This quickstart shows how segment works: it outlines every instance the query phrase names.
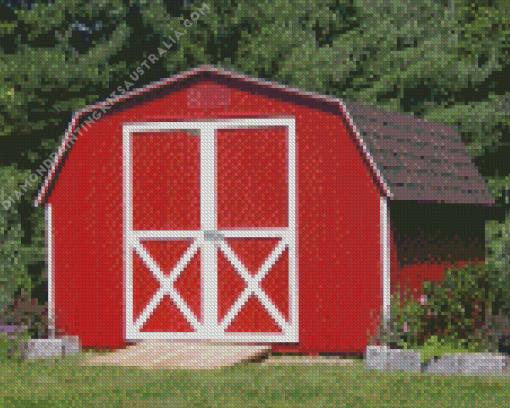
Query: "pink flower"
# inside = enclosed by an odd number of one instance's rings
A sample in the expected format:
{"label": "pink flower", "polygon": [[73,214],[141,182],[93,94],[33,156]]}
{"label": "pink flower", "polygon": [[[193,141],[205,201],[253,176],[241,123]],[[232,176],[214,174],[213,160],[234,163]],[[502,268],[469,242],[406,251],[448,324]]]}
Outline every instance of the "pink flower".
{"label": "pink flower", "polygon": [[419,300],[420,304],[424,305],[425,303],[426,305],[427,299],[427,295],[423,295],[421,296],[420,296]]}
{"label": "pink flower", "polygon": [[405,333],[409,332],[409,330],[407,324],[408,323],[404,323],[403,332]]}

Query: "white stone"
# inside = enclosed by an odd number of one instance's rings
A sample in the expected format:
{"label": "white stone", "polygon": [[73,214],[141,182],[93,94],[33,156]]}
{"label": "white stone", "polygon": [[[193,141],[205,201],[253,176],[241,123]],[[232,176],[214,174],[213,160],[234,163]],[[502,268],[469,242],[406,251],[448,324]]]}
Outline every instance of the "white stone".
{"label": "white stone", "polygon": [[380,370],[389,370],[390,350],[384,346],[367,346],[364,361],[364,365],[366,368]]}
{"label": "white stone", "polygon": [[364,364],[366,368],[379,370],[403,370],[409,372],[419,372],[421,369],[421,355],[419,351],[409,350],[388,349],[387,347],[381,346],[368,346],[366,352]]}
{"label": "white stone", "polygon": [[455,353],[457,354],[446,355],[438,359],[431,361],[426,370],[427,373],[450,374],[465,374],[469,375],[502,374],[505,363],[505,357],[501,355],[497,355],[488,353]]}
{"label": "white stone", "polygon": [[27,343],[23,345],[23,359],[42,359],[60,357],[62,356],[63,345],[63,341],[60,339],[30,339]]}
{"label": "white stone", "polygon": [[61,339],[63,344],[63,350],[62,352],[64,357],[69,356],[75,356],[79,354],[81,350],[81,346],[80,341],[78,336],[66,336]]}

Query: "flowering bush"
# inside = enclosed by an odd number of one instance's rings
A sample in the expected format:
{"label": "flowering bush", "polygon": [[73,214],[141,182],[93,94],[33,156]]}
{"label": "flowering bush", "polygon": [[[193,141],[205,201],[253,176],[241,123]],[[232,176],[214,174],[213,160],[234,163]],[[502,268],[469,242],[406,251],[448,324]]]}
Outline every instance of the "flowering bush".
{"label": "flowering bush", "polygon": [[31,338],[47,338],[48,332],[47,304],[43,305],[38,305],[37,299],[32,299],[27,297],[26,293],[23,292],[21,295],[15,298],[15,302],[11,305],[5,308],[0,318],[0,325],[6,327],[25,327],[27,334],[29,334]]}
{"label": "flowering bush", "polygon": [[43,305],[38,305],[37,299],[32,299],[27,296],[26,292],[22,291],[22,294],[16,297],[14,303],[5,308],[0,316],[0,331],[4,340],[8,342],[10,346],[8,357],[19,357],[22,346],[30,339],[35,339],[48,338],[49,332],[49,328],[47,314],[47,304]]}
{"label": "flowering bush", "polygon": [[492,320],[491,316],[501,314],[503,309],[501,276],[496,269],[486,265],[466,265],[461,267],[454,267],[446,271],[444,278],[440,283],[426,282],[417,297],[407,296],[407,291],[403,292],[399,289],[392,294],[390,320],[385,322],[371,341],[372,344],[386,344],[393,348],[423,347],[426,341],[435,335],[440,339],[449,339],[453,341],[460,341],[464,346],[479,349],[496,349],[497,337],[502,334],[501,330],[488,330]]}

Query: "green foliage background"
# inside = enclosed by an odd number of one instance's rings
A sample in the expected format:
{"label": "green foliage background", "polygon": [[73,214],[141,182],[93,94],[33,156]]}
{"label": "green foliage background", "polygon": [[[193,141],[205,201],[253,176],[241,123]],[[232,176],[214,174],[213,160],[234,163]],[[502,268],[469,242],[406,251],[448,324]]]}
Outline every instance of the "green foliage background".
{"label": "green foliage background", "polygon": [[[379,106],[454,126],[459,130],[498,205],[490,211],[487,226],[488,260],[504,272],[508,269],[510,254],[510,221],[508,217],[510,178],[510,70],[510,11],[505,0],[392,0],[274,0],[266,2],[247,0],[166,1],[160,0],[20,0],[0,3],[0,204],[13,194],[57,147],[74,112],[88,104],[106,98],[177,29],[186,34],[135,83],[135,88],[206,63],[309,90]],[[40,183],[39,178],[8,211],[0,206],[0,302],[4,302],[19,285],[30,287],[41,302],[45,301],[44,278],[44,215],[42,209],[34,209],[31,204]],[[210,9],[187,29],[182,23],[205,3]]]}

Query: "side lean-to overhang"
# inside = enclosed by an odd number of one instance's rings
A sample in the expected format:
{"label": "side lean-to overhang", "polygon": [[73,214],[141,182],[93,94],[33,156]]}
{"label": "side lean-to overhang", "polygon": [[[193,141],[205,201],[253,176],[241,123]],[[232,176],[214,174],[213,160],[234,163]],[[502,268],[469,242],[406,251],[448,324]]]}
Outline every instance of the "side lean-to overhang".
{"label": "side lean-to overhang", "polygon": [[379,171],[393,193],[392,200],[438,203],[494,205],[494,201],[476,167],[472,158],[457,132],[454,128],[437,123],[415,118],[398,112],[391,112],[371,106],[361,105],[354,102],[345,102],[346,107],[363,141],[374,160]]}

